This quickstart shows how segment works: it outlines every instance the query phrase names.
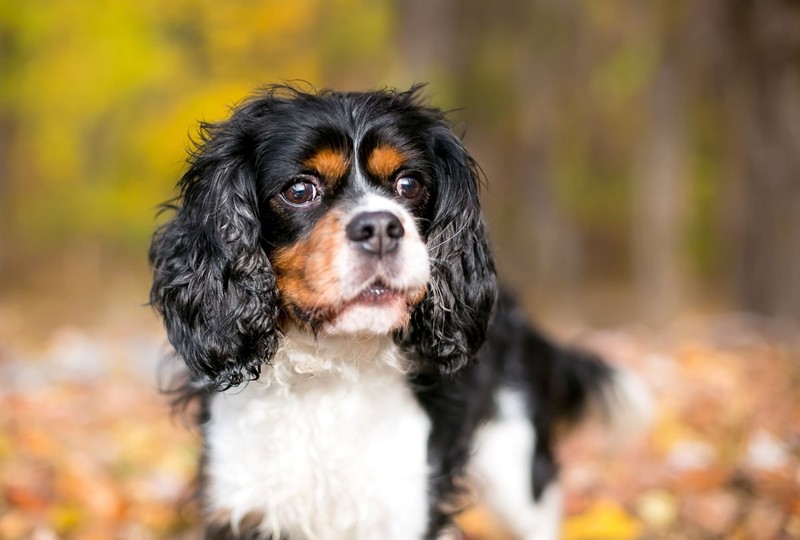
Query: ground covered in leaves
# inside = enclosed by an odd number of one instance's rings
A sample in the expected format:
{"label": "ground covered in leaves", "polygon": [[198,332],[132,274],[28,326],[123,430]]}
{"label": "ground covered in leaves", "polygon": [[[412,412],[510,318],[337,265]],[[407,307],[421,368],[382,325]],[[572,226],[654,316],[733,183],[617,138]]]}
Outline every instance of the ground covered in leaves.
{"label": "ground covered in leaves", "polygon": [[[800,353],[795,328],[744,316],[727,316],[681,323],[655,332],[633,327],[587,334],[580,342],[638,373],[652,390],[656,408],[647,433],[622,436],[595,423],[589,423],[564,439],[561,450],[566,516],[562,535],[565,540],[726,538],[743,539],[800,538]],[[157,320],[143,307],[136,316],[107,317],[103,321],[77,325],[54,324],[45,333],[32,333],[23,314],[9,304],[0,308],[0,539],[104,539],[195,538],[197,517],[190,495],[200,439],[177,418],[170,416],[167,399],[158,393],[157,366],[167,349]],[[478,507],[460,520],[471,540],[507,539],[500,524]]]}

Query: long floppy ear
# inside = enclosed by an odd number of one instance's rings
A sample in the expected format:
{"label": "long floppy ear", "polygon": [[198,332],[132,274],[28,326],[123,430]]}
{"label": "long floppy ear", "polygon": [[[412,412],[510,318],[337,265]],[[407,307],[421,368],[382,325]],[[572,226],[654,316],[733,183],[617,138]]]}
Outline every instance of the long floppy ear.
{"label": "long floppy ear", "polygon": [[180,191],[174,218],[155,233],[150,249],[150,261],[155,271],[150,301],[163,316],[170,341],[189,368],[194,379],[206,382],[221,390],[258,377],[260,365],[272,359],[278,343],[278,293],[272,268],[259,242],[261,232],[256,195],[251,143],[244,126],[247,113],[242,109],[227,123],[201,126],[202,141],[189,161],[190,167],[179,183]]}
{"label": "long floppy ear", "polygon": [[478,197],[479,181],[478,168],[460,141],[444,123],[435,128],[433,147],[437,192],[434,214],[427,237],[428,250],[431,263],[431,283],[425,297],[412,315],[408,331],[404,335],[403,344],[415,351],[419,359],[442,374],[452,374],[474,358],[484,341],[497,294],[495,267],[488,245]]}

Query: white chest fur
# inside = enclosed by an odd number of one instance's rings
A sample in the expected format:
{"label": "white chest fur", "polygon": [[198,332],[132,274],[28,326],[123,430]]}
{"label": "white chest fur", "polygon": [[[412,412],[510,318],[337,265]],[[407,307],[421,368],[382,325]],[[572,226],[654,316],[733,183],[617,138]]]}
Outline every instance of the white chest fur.
{"label": "white chest fur", "polygon": [[427,440],[431,424],[406,384],[397,348],[387,339],[360,342],[353,339],[320,337],[318,342],[301,334],[287,334],[272,366],[265,366],[260,381],[215,396],[211,405],[211,419],[206,428],[208,451],[206,495],[211,512],[229,515],[234,525],[248,513],[263,515],[262,530],[273,535],[328,540],[386,539],[406,540],[423,538],[428,518],[427,481]]}

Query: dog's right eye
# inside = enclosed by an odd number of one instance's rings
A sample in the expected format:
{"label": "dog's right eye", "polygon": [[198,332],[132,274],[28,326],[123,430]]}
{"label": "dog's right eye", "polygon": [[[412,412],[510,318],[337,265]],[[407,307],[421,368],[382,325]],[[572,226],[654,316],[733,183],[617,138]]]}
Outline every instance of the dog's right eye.
{"label": "dog's right eye", "polygon": [[309,179],[302,178],[290,185],[281,193],[281,197],[289,204],[293,206],[305,206],[310,204],[320,197],[320,192],[316,185]]}

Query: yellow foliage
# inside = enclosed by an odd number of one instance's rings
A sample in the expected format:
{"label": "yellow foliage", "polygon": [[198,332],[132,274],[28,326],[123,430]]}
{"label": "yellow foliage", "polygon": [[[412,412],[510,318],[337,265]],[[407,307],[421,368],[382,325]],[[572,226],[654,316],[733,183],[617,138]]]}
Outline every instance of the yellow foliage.
{"label": "yellow foliage", "polygon": [[189,134],[194,134],[199,120],[218,120],[226,116],[229,106],[241,100],[262,84],[302,78],[319,86],[338,85],[337,73],[354,76],[357,83],[370,86],[390,72],[388,51],[390,8],[388,1],[349,0],[237,1],[179,0],[164,3],[153,0],[52,0],[45,9],[39,2],[0,2],[0,32],[10,45],[0,52],[0,129],[11,135],[7,178],[0,188],[11,214],[2,218],[19,244],[38,245],[100,239],[131,241],[139,249],[151,231],[157,204],[170,196],[181,171]]}
{"label": "yellow foliage", "polygon": [[589,510],[575,517],[568,519],[564,524],[562,540],[633,540],[639,538],[642,532],[642,528],[638,522],[624,511],[617,503],[607,500],[599,500]]}

